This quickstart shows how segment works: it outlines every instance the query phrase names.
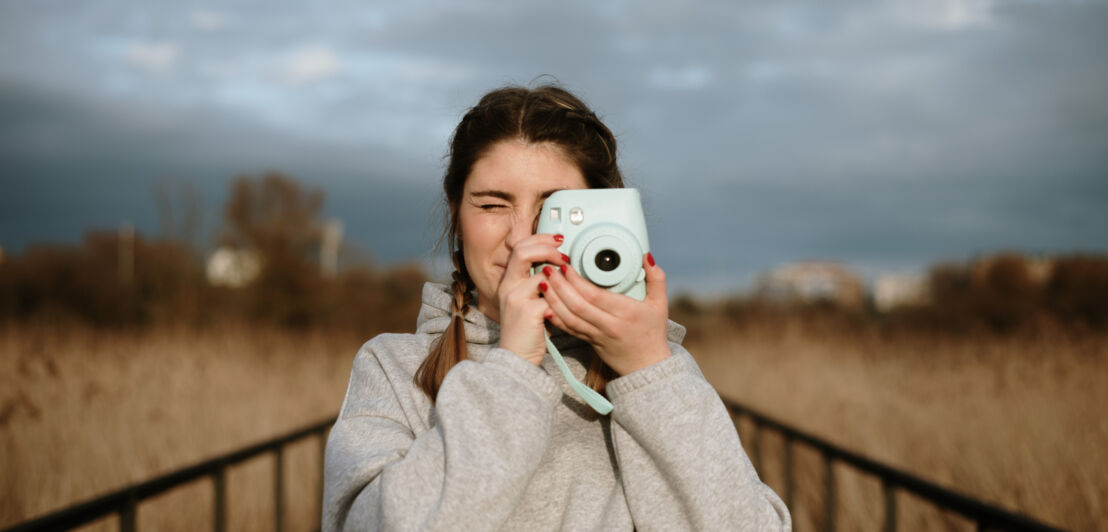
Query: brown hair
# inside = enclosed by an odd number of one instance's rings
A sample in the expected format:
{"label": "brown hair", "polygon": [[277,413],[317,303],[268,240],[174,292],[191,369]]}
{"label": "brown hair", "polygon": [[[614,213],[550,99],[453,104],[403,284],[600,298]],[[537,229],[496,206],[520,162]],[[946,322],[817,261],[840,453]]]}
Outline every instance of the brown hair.
{"label": "brown hair", "polygon": [[[581,171],[589,188],[618,188],[624,186],[616,157],[616,140],[613,134],[581,100],[559,86],[546,85],[535,88],[507,87],[489,92],[465,114],[455,130],[450,144],[449,161],[443,180],[443,188],[448,209],[448,222],[444,233],[454,267],[452,287],[453,299],[451,322],[445,332],[431,345],[430,352],[415,374],[415,383],[434,400],[446,374],[455,364],[467,358],[464,318],[472,302],[474,285],[466,270],[463,252],[457,237],[459,207],[465,183],[475,163],[498,142],[515,139],[531,143],[550,143],[558,147]],[[616,374],[593,352],[584,382],[599,393]]]}

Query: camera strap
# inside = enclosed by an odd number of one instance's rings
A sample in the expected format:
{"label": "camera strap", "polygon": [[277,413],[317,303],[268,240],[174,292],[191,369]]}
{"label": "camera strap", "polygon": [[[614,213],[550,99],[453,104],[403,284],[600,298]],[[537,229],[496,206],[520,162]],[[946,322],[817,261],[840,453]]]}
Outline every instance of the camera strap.
{"label": "camera strap", "polygon": [[592,408],[601,415],[609,414],[613,409],[613,405],[604,397],[596,391],[580,382],[571,372],[559,351],[551,340],[548,333],[544,331],[546,347],[571,389]]}

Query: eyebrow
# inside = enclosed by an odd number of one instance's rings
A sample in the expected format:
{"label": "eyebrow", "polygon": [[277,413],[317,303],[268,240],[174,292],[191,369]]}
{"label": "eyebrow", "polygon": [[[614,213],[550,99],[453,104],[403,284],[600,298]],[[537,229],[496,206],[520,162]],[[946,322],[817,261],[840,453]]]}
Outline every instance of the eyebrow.
{"label": "eyebrow", "polygon": [[511,202],[513,198],[513,195],[502,191],[494,190],[486,190],[482,191],[477,191],[471,192],[470,197],[493,197],[501,199],[507,201]]}
{"label": "eyebrow", "polygon": [[[471,197],[495,197],[509,202],[513,201],[514,197],[512,194],[498,190],[483,190],[479,191],[475,191],[470,194]],[[560,189],[551,189],[543,192],[539,197],[544,200],[549,197],[552,193],[565,189],[558,188]]]}

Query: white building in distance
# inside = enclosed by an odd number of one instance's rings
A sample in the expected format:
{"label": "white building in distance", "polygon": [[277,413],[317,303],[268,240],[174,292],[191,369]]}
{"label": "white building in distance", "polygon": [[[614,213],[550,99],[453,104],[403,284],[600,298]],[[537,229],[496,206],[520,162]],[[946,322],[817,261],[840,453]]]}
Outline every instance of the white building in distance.
{"label": "white building in distance", "polygon": [[206,264],[206,275],[210,284],[217,286],[224,286],[234,288],[238,288],[246,286],[255,280],[261,272],[261,261],[257,253],[251,250],[241,250],[223,246],[216,249],[210,256]]}
{"label": "white building in distance", "polygon": [[928,285],[927,280],[924,276],[909,274],[885,274],[877,277],[873,286],[873,297],[875,309],[881,312],[887,312],[899,307],[926,303],[928,298]]}
{"label": "white building in distance", "polygon": [[865,292],[864,285],[860,277],[840,263],[828,261],[806,261],[788,264],[777,268],[759,279],[757,290],[759,297],[773,301],[789,303],[794,302],[810,303],[822,301],[831,302],[846,308],[861,308],[865,300]]}

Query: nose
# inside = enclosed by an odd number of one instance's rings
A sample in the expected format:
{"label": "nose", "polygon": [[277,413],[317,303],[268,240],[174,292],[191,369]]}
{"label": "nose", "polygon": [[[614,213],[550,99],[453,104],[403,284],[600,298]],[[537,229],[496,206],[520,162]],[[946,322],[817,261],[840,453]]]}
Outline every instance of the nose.
{"label": "nose", "polygon": [[537,227],[538,217],[538,210],[534,212],[526,212],[520,211],[517,215],[512,217],[511,226],[505,242],[511,251],[518,242],[528,237],[534,233]]}

